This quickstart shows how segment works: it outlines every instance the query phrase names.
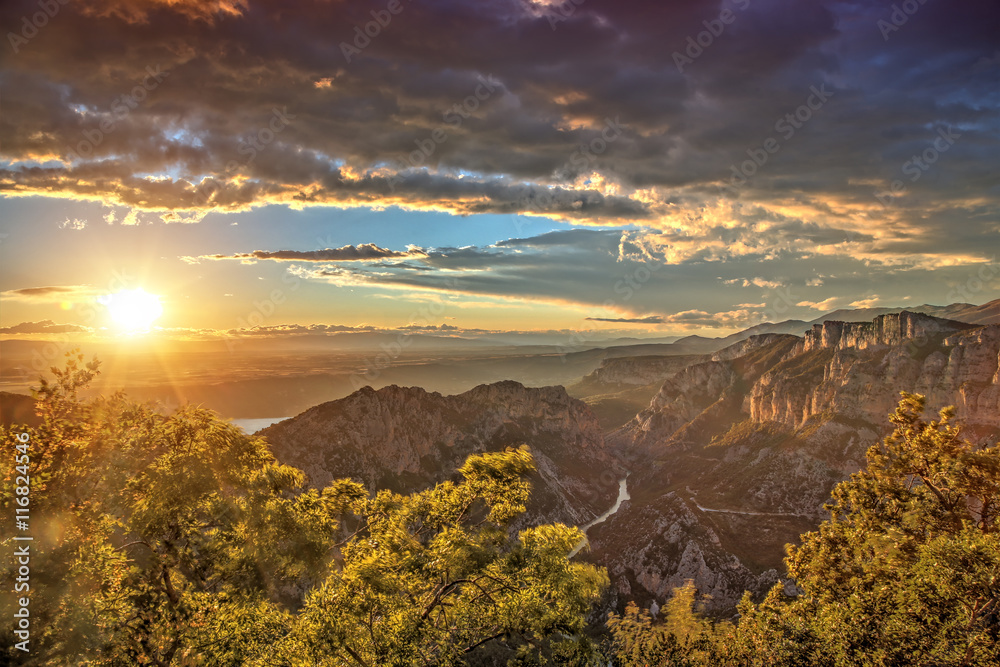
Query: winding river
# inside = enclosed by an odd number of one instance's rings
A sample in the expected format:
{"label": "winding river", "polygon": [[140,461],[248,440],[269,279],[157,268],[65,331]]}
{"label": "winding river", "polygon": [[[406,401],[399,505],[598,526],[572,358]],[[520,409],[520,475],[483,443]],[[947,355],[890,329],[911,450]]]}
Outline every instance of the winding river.
{"label": "winding river", "polygon": [[[627,488],[627,481],[628,475],[619,480],[619,490],[617,499],[613,506],[589,523],[580,528],[585,533],[592,527],[605,521],[619,510],[622,503],[630,498]],[[587,543],[586,537],[580,541],[569,555],[570,558],[576,555]]]}

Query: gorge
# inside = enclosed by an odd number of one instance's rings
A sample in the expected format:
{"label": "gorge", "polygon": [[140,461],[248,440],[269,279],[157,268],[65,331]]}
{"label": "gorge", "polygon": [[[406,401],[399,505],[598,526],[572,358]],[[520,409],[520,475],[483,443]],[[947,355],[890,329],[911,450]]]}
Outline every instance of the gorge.
{"label": "gorge", "polygon": [[[411,387],[364,388],[344,399],[323,404],[259,432],[270,440],[279,459],[304,469],[315,486],[340,476],[356,478],[371,487],[408,491],[451,478],[466,455],[528,443],[538,462],[534,493],[523,525],[554,521],[586,527],[589,547],[578,556],[608,568],[613,583],[609,604],[663,602],[673,589],[692,579],[714,613],[729,613],[745,589],[758,594],[782,578],[783,546],[820,523],[832,487],[863,466],[866,450],[887,432],[886,418],[903,390],[925,394],[932,410],[953,404],[968,436],[985,441],[1000,433],[1000,324],[981,325],[904,311],[861,323],[831,321],[815,324],[801,336],[782,333],[755,334],[721,349],[699,355],[613,357],[575,386],[573,399],[563,387],[527,387],[511,380],[482,386],[450,397]],[[590,407],[617,389],[658,386],[650,401],[625,423],[611,430],[602,425]]]}

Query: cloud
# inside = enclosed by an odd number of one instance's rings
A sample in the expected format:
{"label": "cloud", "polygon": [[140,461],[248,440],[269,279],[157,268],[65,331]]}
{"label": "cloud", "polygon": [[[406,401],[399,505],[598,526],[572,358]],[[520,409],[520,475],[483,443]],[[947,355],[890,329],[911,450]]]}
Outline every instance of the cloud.
{"label": "cloud", "polygon": [[261,337],[315,335],[327,335],[340,333],[367,332],[375,331],[376,327],[318,324],[285,324],[281,325],[250,327],[229,330],[224,333],[228,335],[235,335]]}
{"label": "cloud", "polygon": [[590,317],[584,318],[588,321],[593,321],[619,323],[648,324],[661,324],[666,322],[662,316],[648,316],[650,317],[638,318],[610,318]]}
{"label": "cloud", "polygon": [[296,251],[290,250],[270,251],[256,250],[250,253],[240,253],[229,255],[218,254],[195,257],[181,257],[187,263],[195,263],[200,259],[213,260],[265,260],[288,261],[324,262],[367,261],[396,258],[408,258],[425,257],[426,253],[421,249],[411,245],[406,252],[395,251],[380,247],[372,243],[356,245],[346,245],[339,248],[330,248],[312,251]]}
{"label": "cloud", "polygon": [[[388,250],[395,240],[342,248],[245,251],[258,245],[227,247],[224,254],[182,260],[284,261],[307,280],[371,288],[560,304],[586,314],[610,301],[612,319],[688,315],[665,324],[726,326],[786,289],[802,310],[821,309],[838,295],[861,304],[874,283],[886,302],[919,286],[965,284],[968,268],[1000,251],[996,222],[1000,213],[1000,122],[996,104],[998,4],[971,2],[959,12],[946,3],[927,3],[886,43],[875,25],[887,12],[884,2],[754,2],[682,73],[672,61],[720,10],[717,0],[651,3],[646,0],[588,0],[552,29],[551,3],[498,0],[472,5],[445,0],[412,1],[349,63],[339,47],[372,18],[366,4],[317,0],[100,0],[60,5],[59,14],[0,68],[0,88],[19,92],[5,101],[0,128],[0,196],[87,200],[112,207],[105,220],[115,225],[204,224],[206,213],[243,211],[262,206],[387,209],[451,212],[453,226],[475,226],[477,214],[552,218],[577,227],[470,247]],[[916,182],[904,170],[948,130],[961,136]],[[801,108],[815,86],[830,92],[829,100],[789,136],[775,123]],[[771,137],[781,144],[741,187],[733,187],[731,170],[758,156]],[[38,11],[37,0],[0,2],[0,24],[15,26]],[[907,188],[886,202],[876,198],[898,180]],[[43,299],[10,292],[4,298]]]}
{"label": "cloud", "polygon": [[114,16],[130,23],[144,24],[150,22],[150,15],[166,9],[179,13],[189,18],[213,23],[217,18],[225,16],[239,16],[248,9],[250,0],[97,0],[88,3],[81,11],[85,14],[102,17]]}
{"label": "cloud", "polygon": [[[869,257],[982,255],[990,230],[965,222],[996,218],[1000,196],[991,177],[997,166],[998,121],[992,100],[997,69],[995,36],[1000,6],[977,2],[958,13],[943,3],[929,3],[886,43],[875,26],[886,6],[875,3],[754,3],[682,73],[669,64],[718,12],[718,2],[651,3],[640,0],[589,0],[554,27],[538,3],[504,0],[468,7],[444,0],[410,3],[349,63],[338,46],[371,19],[370,8],[349,2],[258,0],[103,0],[61,5],[60,13],[0,70],[0,85],[19,92],[4,108],[0,191],[9,196],[39,195],[109,202],[131,208],[123,223],[136,223],[145,211],[169,222],[199,221],[206,210],[235,211],[262,205],[376,207],[445,211],[464,216],[480,213],[540,215],[578,223],[618,226],[633,223],[659,230],[668,261],[701,261],[748,254],[780,255],[786,248]],[[925,176],[886,206],[875,198],[946,128],[957,128],[961,137]],[[825,86],[832,96],[792,137],[775,131],[775,122],[802,106],[814,86]],[[730,188],[731,171],[773,136],[781,145],[741,188]],[[114,102],[149,81],[149,68],[170,73],[121,119]],[[768,224],[720,216],[713,226],[704,213],[749,204],[772,217]],[[36,0],[12,0],[0,6],[0,23],[15,26],[38,9]],[[620,132],[608,139],[608,119],[620,118]],[[270,126],[278,112],[287,120],[277,133]]]}
{"label": "cloud", "polygon": [[59,229],[81,230],[85,229],[87,224],[87,220],[78,219],[74,218],[74,219],[67,218],[64,222],[59,223]]}
{"label": "cloud", "polygon": [[7,290],[0,293],[0,297],[20,301],[42,303],[55,303],[88,301],[100,295],[96,289],[87,285],[74,285],[72,286],[50,286],[26,288]]}
{"label": "cloud", "polygon": [[0,334],[16,335],[31,334],[53,334],[76,333],[90,333],[94,330],[88,327],[71,324],[57,324],[50,320],[44,320],[36,322],[23,322],[13,326],[9,327],[0,328]]}
{"label": "cloud", "polygon": [[744,287],[755,286],[767,289],[776,289],[783,286],[782,281],[763,279],[765,278],[756,277],[749,279],[733,279],[723,280],[723,283],[729,285],[739,284]]}
{"label": "cloud", "polygon": [[839,297],[832,297],[819,302],[807,301],[802,301],[795,304],[796,306],[810,308],[815,310],[826,311],[837,307],[843,300]]}
{"label": "cloud", "polygon": [[850,303],[849,306],[853,308],[871,308],[876,307],[882,302],[878,295],[873,295],[868,298],[855,301]]}

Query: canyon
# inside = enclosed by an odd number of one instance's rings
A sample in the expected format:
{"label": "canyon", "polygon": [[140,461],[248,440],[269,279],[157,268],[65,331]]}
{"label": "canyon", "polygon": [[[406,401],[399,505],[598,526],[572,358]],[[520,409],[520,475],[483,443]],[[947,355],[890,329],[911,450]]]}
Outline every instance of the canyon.
{"label": "canyon", "polygon": [[[745,590],[758,595],[783,578],[784,547],[827,517],[823,507],[834,485],[864,467],[866,450],[884,438],[901,390],[924,394],[932,412],[952,404],[968,438],[983,443],[1000,435],[1000,324],[961,322],[903,310],[879,315],[868,322],[825,321],[811,325],[800,335],[777,332],[752,334],[715,351],[669,355],[606,355],[599,367],[566,389],[561,386],[529,387],[514,381],[495,382],[450,397],[414,387],[366,387],[345,398],[324,403],[263,430],[279,459],[304,469],[313,484],[323,486],[335,477],[352,477],[370,486],[405,492],[452,478],[468,454],[528,444],[537,462],[532,501],[519,526],[555,521],[587,527],[588,542],[576,557],[607,567],[613,583],[604,607],[619,608],[627,601],[662,604],[676,587],[692,579],[712,614],[729,615]],[[621,413],[637,405],[631,416],[612,426],[597,416],[613,400]]]}

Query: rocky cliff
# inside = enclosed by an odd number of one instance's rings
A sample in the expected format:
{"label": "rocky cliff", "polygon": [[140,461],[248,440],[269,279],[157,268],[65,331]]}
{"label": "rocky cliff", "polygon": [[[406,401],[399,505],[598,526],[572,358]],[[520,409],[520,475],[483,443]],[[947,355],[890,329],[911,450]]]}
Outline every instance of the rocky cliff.
{"label": "rocky cliff", "polygon": [[692,578],[701,591],[711,593],[716,611],[732,608],[744,588],[761,591],[781,573],[782,546],[826,518],[822,507],[834,484],[863,467],[865,451],[889,430],[887,417],[898,401],[900,389],[927,395],[930,410],[954,404],[970,438],[996,438],[1000,428],[1000,325],[977,326],[904,311],[879,317],[868,323],[824,322],[802,336],[757,336],[715,353],[710,361],[691,365],[667,380],[648,406],[608,439],[631,457],[630,503],[592,534],[592,558],[611,567],[619,595],[644,601],[663,598],[686,578]]}
{"label": "rocky cliff", "polygon": [[345,398],[316,406],[292,419],[274,425],[260,432],[269,439],[279,460],[304,469],[314,485],[322,486],[339,477],[352,477],[365,483],[372,489],[387,488],[406,493],[451,478],[469,455],[526,443],[532,449],[538,470],[529,511],[531,522],[556,521],[582,525],[597,516],[614,502],[617,488],[594,483],[601,470],[621,469],[607,448],[598,423],[584,402],[569,397],[562,387],[527,388],[513,381],[480,386],[453,397],[414,388],[391,386],[376,390],[366,387]]}
{"label": "rocky cliff", "polygon": [[643,356],[612,358],[604,359],[599,368],[583,379],[584,384],[589,381],[607,386],[637,386],[646,385],[656,382],[662,382],[695,363],[709,359],[705,356],[678,355],[674,356]]}
{"label": "rocky cliff", "polygon": [[930,405],[955,405],[959,415],[970,428],[982,430],[1000,426],[1000,390],[997,379],[1000,350],[1000,325],[977,326],[905,312],[878,317],[872,323],[851,323],[829,322],[815,326],[785,360],[760,378],[748,394],[744,407],[750,418],[759,423],[774,421],[793,429],[803,427],[811,418],[826,412],[881,425],[898,400],[898,392],[902,389],[927,395]]}

